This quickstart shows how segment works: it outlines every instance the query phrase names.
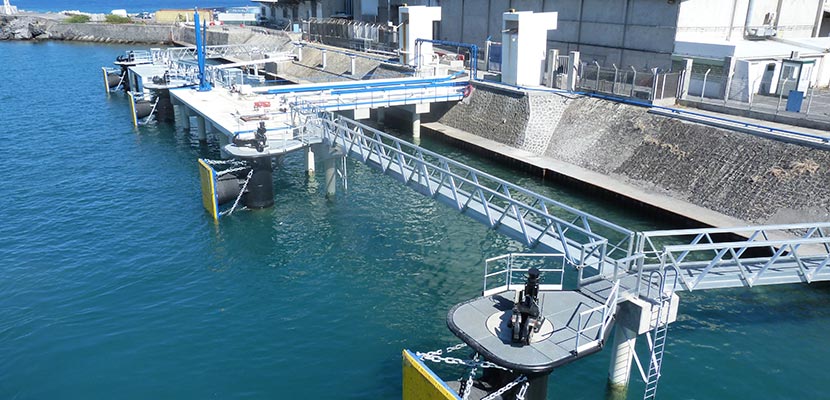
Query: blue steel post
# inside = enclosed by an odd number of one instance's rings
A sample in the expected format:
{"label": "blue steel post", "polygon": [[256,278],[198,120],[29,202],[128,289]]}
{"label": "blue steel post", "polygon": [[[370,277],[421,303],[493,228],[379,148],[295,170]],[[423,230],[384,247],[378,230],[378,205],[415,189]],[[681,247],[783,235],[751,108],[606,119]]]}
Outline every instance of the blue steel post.
{"label": "blue steel post", "polygon": [[206,27],[200,27],[200,16],[197,8],[195,9],[194,16],[195,33],[197,54],[199,73],[199,91],[211,91],[211,86],[207,80],[205,74],[205,59],[204,46],[206,37],[203,38],[202,33],[203,28],[206,32]]}

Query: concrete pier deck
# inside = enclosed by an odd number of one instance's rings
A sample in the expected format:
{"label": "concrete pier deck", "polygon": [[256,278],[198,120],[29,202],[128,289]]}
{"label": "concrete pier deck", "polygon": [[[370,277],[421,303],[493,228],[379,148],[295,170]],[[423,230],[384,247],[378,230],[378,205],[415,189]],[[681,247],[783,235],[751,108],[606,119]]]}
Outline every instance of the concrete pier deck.
{"label": "concrete pier deck", "polygon": [[211,124],[212,128],[231,138],[237,134],[255,132],[261,121],[265,123],[269,140],[282,139],[291,132],[290,113],[287,107],[280,108],[276,96],[245,96],[235,93],[223,88],[215,88],[208,92],[201,92],[192,88],[171,89],[171,96],[177,101],[186,105],[191,115],[195,114]]}
{"label": "concrete pier deck", "polygon": [[[462,98],[465,81],[447,76],[434,78],[406,78],[318,84],[229,89],[220,86],[208,91],[199,91],[193,88],[171,90],[171,95],[176,102],[185,106],[189,115],[197,115],[212,127],[231,139],[236,135],[255,132],[261,122],[265,125],[270,148],[286,148],[276,142],[294,140],[301,121],[292,120],[292,105],[304,105],[327,111],[363,110],[364,118],[369,116],[368,110],[374,108],[429,104],[433,102],[456,101]],[[297,147],[290,143],[289,147],[293,150]]]}

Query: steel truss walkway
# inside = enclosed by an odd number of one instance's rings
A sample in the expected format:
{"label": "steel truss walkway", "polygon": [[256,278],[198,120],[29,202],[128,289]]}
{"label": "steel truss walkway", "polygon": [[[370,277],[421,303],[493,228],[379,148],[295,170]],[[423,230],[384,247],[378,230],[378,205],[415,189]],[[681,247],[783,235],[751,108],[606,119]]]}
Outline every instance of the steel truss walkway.
{"label": "steel truss walkway", "polygon": [[323,138],[324,142],[340,147],[343,153],[378,169],[423,194],[448,205],[495,230],[505,234],[532,248],[564,254],[572,265],[603,270],[614,266],[614,257],[625,258],[633,249],[634,232],[450,159],[409,143],[350,119],[336,116],[331,112],[307,112],[306,128]]}
{"label": "steel truss walkway", "polygon": [[[664,270],[669,266],[677,272],[677,290],[692,290],[793,283],[806,283],[830,280],[830,223],[811,224],[774,225],[726,229],[715,228],[709,229],[675,230],[644,232],[639,235],[637,252],[645,256],[641,271]],[[737,234],[742,234],[749,239],[733,241]],[[781,239],[781,232],[789,233],[791,238]],[[729,235],[716,241],[717,235]]]}
{"label": "steel truss walkway", "polygon": [[[267,45],[235,44],[230,45],[223,45],[205,46],[205,58],[210,59],[214,59],[245,56],[251,59],[255,58],[263,58],[265,54],[280,53],[288,53],[281,50],[282,46],[274,44]],[[197,49],[194,45],[190,47],[175,47],[163,49],[155,48],[150,51],[152,62],[173,62],[187,59],[196,60],[197,56]]]}
{"label": "steel truss walkway", "polygon": [[[830,223],[759,226],[730,229],[719,228],[655,231],[635,233],[604,220],[396,138],[355,121],[316,109],[295,106],[294,114],[304,117],[303,128],[322,138],[323,142],[405,184],[422,194],[433,198],[536,250],[555,252],[578,271],[579,293],[596,306],[584,311],[577,308],[579,319],[574,332],[574,359],[602,348],[617,308],[612,305],[639,299],[651,304],[649,331],[645,334],[650,351],[646,370],[635,353],[634,358],[646,385],[643,399],[654,399],[661,373],[668,326],[676,312],[675,291],[793,283],[805,283],[830,280]],[[510,275],[515,272],[508,266],[505,274]]]}
{"label": "steel truss walkway", "polygon": [[[692,290],[820,281],[830,279],[830,223],[655,231],[637,233],[455,161],[350,119],[328,112],[295,107],[295,114],[305,118],[305,129],[328,144],[339,147],[343,153],[379,170],[413,188],[534,249],[562,253],[571,265],[580,270],[580,284],[587,285],[603,281],[622,281],[622,293],[643,296],[654,270],[677,282],[671,290]],[[749,239],[736,240],[740,234]]]}

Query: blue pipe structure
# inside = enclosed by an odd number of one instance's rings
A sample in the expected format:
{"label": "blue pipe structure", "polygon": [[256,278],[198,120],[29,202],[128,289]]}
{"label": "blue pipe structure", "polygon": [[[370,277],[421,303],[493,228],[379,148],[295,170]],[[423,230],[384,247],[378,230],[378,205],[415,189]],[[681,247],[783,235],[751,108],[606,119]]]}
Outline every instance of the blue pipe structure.
{"label": "blue pipe structure", "polygon": [[299,93],[304,92],[311,92],[342,89],[360,89],[377,88],[393,86],[438,83],[448,82],[452,79],[452,75],[448,77],[417,79],[404,82],[399,81],[385,82],[360,81],[356,82],[335,83],[328,85],[324,85],[312,87],[296,88],[291,85],[285,85],[285,87],[266,91],[263,93],[270,94]]}
{"label": "blue pipe structure", "polygon": [[478,69],[477,66],[478,46],[474,44],[465,43],[441,40],[425,39],[419,38],[415,40],[416,48],[422,43],[429,43],[446,46],[460,47],[469,49],[471,53],[471,80],[477,80],[477,73]]}
{"label": "blue pipe structure", "polygon": [[395,86],[375,88],[366,88],[334,90],[330,93],[333,95],[354,94],[373,92],[385,92],[406,89],[423,89],[428,88],[451,87],[463,87],[467,86],[467,82],[452,82],[448,83],[431,83]]}
{"label": "blue pipe structure", "polygon": [[[324,110],[332,108],[347,107],[352,107],[369,106],[381,102],[377,100],[368,100],[370,101],[355,102],[351,103],[337,104],[329,104],[306,106],[298,106],[302,110],[316,110],[314,109]],[[409,101],[422,101],[439,100],[446,99],[453,96],[429,96],[414,98],[406,99]]]}
{"label": "blue pipe structure", "polygon": [[[210,91],[212,88],[205,75],[205,53],[206,31],[206,27],[200,27],[200,18],[198,9],[194,9],[194,18],[195,32],[197,56],[199,72],[199,91]],[[202,36],[204,31],[205,37]]]}

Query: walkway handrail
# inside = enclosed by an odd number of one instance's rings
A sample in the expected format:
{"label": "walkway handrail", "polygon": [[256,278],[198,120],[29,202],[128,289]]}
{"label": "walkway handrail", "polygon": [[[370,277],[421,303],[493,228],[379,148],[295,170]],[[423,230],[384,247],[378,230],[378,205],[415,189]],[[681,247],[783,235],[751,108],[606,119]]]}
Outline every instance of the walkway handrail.
{"label": "walkway handrail", "polygon": [[[503,255],[487,259],[485,263],[484,279],[482,295],[485,296],[506,291],[523,289],[525,282],[518,283],[514,283],[515,278],[513,273],[526,273],[530,268],[517,268],[515,263],[523,259],[534,259],[557,258],[561,260],[561,266],[557,268],[537,268],[541,273],[541,280],[539,286],[539,290],[562,290],[565,272],[565,258],[563,254],[525,253],[509,253]],[[501,277],[494,287],[488,287],[488,277],[492,280],[497,277]],[[490,265],[498,263],[506,263],[506,265],[500,268],[496,266],[492,267]],[[551,278],[550,273],[555,275]]]}
{"label": "walkway handrail", "polygon": [[[230,57],[242,54],[250,55],[277,52],[286,53],[281,50],[283,46],[275,44],[267,45],[259,44],[255,45],[249,44],[230,44],[228,45],[219,45],[205,46],[205,54],[207,58],[221,58]],[[196,46],[190,46],[186,47],[174,47],[162,49],[152,49],[152,62],[162,62],[164,61],[173,62],[187,58],[190,59],[195,59],[197,50]]]}
{"label": "walkway handrail", "polygon": [[[638,233],[637,254],[643,254],[647,261],[638,271],[640,281],[649,271],[662,270],[671,267],[678,273],[680,288],[690,291],[703,288],[753,286],[763,284],[810,282],[817,279],[830,279],[830,271],[826,268],[830,260],[830,223],[801,223],[791,224],[741,227],[737,228],[710,228],[654,231]],[[736,235],[740,233],[746,236],[745,240],[720,241],[716,235]]]}
{"label": "walkway handrail", "polygon": [[[608,230],[625,237],[618,243],[612,245],[612,252],[623,252],[627,257],[634,233],[616,225],[495,177],[396,138],[354,121],[342,117],[335,120],[321,118],[324,134],[331,143],[341,145],[347,153],[354,151],[366,162],[374,155],[385,164],[380,167],[385,171],[394,166],[396,171],[411,180],[417,176],[419,180],[437,175],[434,181],[426,179],[424,185],[431,196],[437,196],[437,191],[446,188],[452,191],[456,208],[462,211],[470,206],[470,201],[474,199],[484,206],[489,225],[494,228],[503,223],[506,215],[515,219],[525,235],[524,242],[531,246],[538,245],[542,237],[550,236],[561,242],[570,261],[576,265],[584,265],[587,260],[575,258],[575,254],[568,254],[568,247],[580,249],[583,253],[592,254],[584,251],[583,246],[590,243],[607,242],[606,238],[594,232],[594,228]],[[553,215],[548,210],[553,208],[569,213],[574,218],[572,222]],[[528,226],[532,227],[542,233],[535,237],[529,235]],[[458,193],[468,196],[465,204],[461,202]],[[492,183],[495,188],[485,186],[482,181]],[[527,198],[527,202],[515,199],[516,194],[519,198]],[[599,259],[604,261],[606,254],[601,254]],[[434,162],[427,161],[425,157],[433,158]],[[465,186],[470,187],[469,191],[464,191]],[[489,214],[496,210],[496,215]]]}
{"label": "walkway handrail", "polygon": [[[793,237],[792,232],[804,232],[800,238],[807,238],[816,236],[821,237],[830,236],[830,222],[823,223],[806,223],[740,227],[734,228],[708,228],[648,231],[639,233],[637,250],[653,258],[663,251],[664,244],[659,243],[659,240],[671,240],[675,246],[681,244],[696,245],[700,243],[718,243],[712,235],[725,234],[735,234],[744,233],[748,237],[746,241],[769,241],[771,234],[780,234],[785,232],[794,239],[799,239],[798,235]],[[677,239],[683,242],[677,243]]]}
{"label": "walkway handrail", "polygon": [[[594,348],[597,344],[602,345],[604,341],[607,330],[610,326],[616,311],[620,282],[616,280],[604,304],[592,308],[578,313],[576,338],[574,348],[576,355],[585,349]],[[591,337],[592,341],[580,345],[581,336]],[[590,323],[598,313],[601,317],[599,322]],[[593,330],[597,330],[596,335],[589,336],[589,332]]]}
{"label": "walkway handrail", "polygon": [[[830,237],[814,237],[786,240],[755,241],[737,242],[709,243],[690,245],[670,245],[665,247],[665,264],[676,267],[681,272],[680,277],[681,286],[690,292],[705,284],[711,274],[714,279],[721,280],[731,277],[733,281],[740,281],[742,285],[750,287],[763,283],[785,283],[795,279],[808,284],[820,273],[824,272],[830,261]],[[772,250],[773,256],[743,257],[745,253],[754,249]],[[704,252],[708,257],[703,260],[688,260],[697,252]]]}

